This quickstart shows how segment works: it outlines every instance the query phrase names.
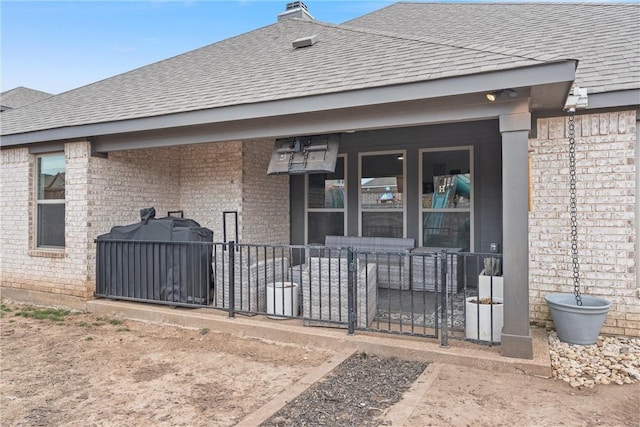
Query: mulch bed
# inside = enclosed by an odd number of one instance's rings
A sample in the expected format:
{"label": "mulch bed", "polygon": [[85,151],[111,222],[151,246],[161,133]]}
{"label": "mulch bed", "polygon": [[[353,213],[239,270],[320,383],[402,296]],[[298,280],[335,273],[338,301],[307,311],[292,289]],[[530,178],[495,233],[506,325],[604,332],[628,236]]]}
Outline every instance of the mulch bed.
{"label": "mulch bed", "polygon": [[360,353],[349,357],[331,373],[260,425],[265,427],[338,426],[378,426],[383,422],[382,418],[386,409],[401,400],[403,394],[427,367],[428,362],[407,361],[395,358],[386,358]]}

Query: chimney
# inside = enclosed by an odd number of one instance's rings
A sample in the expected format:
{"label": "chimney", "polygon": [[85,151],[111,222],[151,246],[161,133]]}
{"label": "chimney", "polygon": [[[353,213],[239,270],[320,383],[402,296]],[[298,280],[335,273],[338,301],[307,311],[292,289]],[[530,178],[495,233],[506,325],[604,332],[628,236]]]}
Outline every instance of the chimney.
{"label": "chimney", "polygon": [[295,18],[312,21],[314,20],[313,16],[309,14],[307,6],[301,1],[295,1],[287,4],[285,12],[278,14],[278,22],[288,19]]}

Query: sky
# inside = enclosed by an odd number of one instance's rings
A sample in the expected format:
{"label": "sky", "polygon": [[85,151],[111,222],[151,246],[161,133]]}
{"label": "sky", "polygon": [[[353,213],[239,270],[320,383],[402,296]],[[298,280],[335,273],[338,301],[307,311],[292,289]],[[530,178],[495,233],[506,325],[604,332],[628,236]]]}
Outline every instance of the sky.
{"label": "sky", "polygon": [[[56,1],[0,0],[0,92],[21,86],[56,94],[79,87],[268,25],[276,23],[278,13],[284,12],[287,0],[150,0]],[[383,0],[303,0],[316,20],[338,24],[381,8],[396,2]]]}
{"label": "sky", "polygon": [[[193,0],[77,1],[36,1],[0,0],[1,61],[0,72],[1,92],[20,86],[57,94],[94,82],[259,28],[275,23],[278,13],[284,12],[287,0],[235,1]],[[305,0],[310,12],[316,20],[338,24],[393,3],[379,0],[344,1]]]}

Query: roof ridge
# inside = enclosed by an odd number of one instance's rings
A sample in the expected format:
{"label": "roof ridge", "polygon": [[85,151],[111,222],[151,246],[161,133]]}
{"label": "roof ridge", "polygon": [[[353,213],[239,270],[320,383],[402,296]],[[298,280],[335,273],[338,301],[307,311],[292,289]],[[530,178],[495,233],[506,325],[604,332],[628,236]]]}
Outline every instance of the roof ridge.
{"label": "roof ridge", "polygon": [[341,24],[337,27],[347,30],[383,36],[403,40],[407,40],[426,43],[436,45],[485,53],[489,53],[506,57],[512,57],[537,61],[544,62],[548,61],[548,59],[544,60],[539,58],[529,56],[522,54],[507,54],[489,49],[483,49],[466,46],[445,41],[432,36],[424,37],[418,37],[405,35],[393,32],[378,30],[374,30],[366,28],[354,26],[343,26],[346,24]]}

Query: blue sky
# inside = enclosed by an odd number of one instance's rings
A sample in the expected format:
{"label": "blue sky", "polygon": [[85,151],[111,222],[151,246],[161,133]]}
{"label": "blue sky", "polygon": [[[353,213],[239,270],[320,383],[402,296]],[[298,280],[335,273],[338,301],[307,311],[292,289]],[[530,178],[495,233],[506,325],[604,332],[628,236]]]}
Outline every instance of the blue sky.
{"label": "blue sky", "polygon": [[[52,93],[60,93],[222,40],[276,22],[277,14],[285,10],[287,0],[271,1],[154,0],[120,1],[31,1],[1,0],[1,90],[5,91],[19,86],[23,86]],[[319,21],[340,23],[393,3],[392,1],[339,1],[305,0],[310,12]]]}

